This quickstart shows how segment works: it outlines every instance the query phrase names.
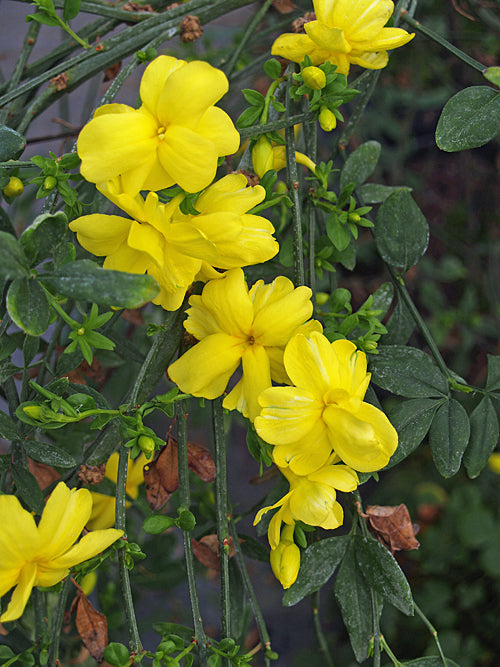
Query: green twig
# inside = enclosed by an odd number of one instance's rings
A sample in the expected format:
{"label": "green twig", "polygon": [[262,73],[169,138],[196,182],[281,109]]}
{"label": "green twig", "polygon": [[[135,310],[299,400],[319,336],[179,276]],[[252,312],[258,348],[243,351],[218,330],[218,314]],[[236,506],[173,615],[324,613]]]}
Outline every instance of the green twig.
{"label": "green twig", "polygon": [[[207,657],[207,638],[204,629],[199,604],[194,567],[191,535],[189,531],[183,531],[184,552],[189,592],[196,640],[199,652],[200,665],[205,665]],[[178,446],[179,499],[182,507],[189,510],[190,502],[189,473],[187,451],[187,428],[184,401],[177,401],[176,407]]]}
{"label": "green twig", "polygon": [[446,658],[444,654],[439,640],[437,631],[429,620],[425,615],[418,605],[413,601],[414,608],[418,615],[424,623],[430,632],[434,639],[442,662],[445,667],[447,667],[447,663]]}
{"label": "green twig", "polygon": [[292,116],[288,116],[284,119],[262,124],[252,126],[252,127],[239,129],[239,133],[242,139],[268,132],[275,131],[298,124],[309,121],[314,117],[314,113],[308,112],[307,113],[303,113]]}
{"label": "green twig", "polygon": [[312,610],[314,627],[317,640],[325,662],[326,667],[334,667],[334,665],[325,636],[323,632],[319,615],[320,592],[319,590],[311,595]]}
{"label": "green twig", "polygon": [[400,15],[402,20],[413,28],[433,41],[441,45],[459,59],[477,71],[482,72],[486,69],[486,65],[479,62],[453,45],[440,35],[431,29],[424,26],[418,21],[411,17],[406,10],[402,10]]}
{"label": "green twig", "polygon": [[254,32],[256,28],[267,12],[273,1],[274,0],[265,0],[264,4],[260,8],[251,19],[246,28],[242,37],[225,68],[225,74],[229,77],[236,65],[240,56],[248,41]]}
{"label": "green twig", "polygon": [[70,586],[71,580],[70,576],[67,576],[63,583],[62,588],[59,594],[58,602],[52,628],[52,639],[49,651],[48,662],[49,667],[53,667],[57,664],[59,655],[59,649],[62,626],[65,608]]}

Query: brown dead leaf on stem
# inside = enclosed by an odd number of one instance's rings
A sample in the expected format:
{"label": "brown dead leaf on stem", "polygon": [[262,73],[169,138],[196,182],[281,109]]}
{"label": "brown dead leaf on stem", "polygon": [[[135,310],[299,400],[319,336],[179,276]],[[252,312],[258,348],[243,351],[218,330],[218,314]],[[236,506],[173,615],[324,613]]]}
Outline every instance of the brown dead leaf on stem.
{"label": "brown dead leaf on stem", "polygon": [[37,481],[42,491],[53,482],[57,480],[60,476],[58,472],[53,468],[45,464],[36,462],[28,457],[28,468]]}
{"label": "brown dead leaf on stem", "polygon": [[[220,552],[217,534],[205,535],[198,541],[192,538],[192,543],[193,553],[200,562],[208,568],[216,571],[220,571]],[[229,550],[229,559],[233,556],[235,552],[232,536],[228,538]]]}
{"label": "brown dead leaf on stem", "polygon": [[[160,451],[156,459],[144,467],[144,475],[147,499],[150,507],[153,511],[160,509],[167,502],[171,495],[179,486],[177,453],[178,449],[177,440],[169,435],[167,439],[167,443]],[[207,449],[192,442],[188,442],[188,467],[200,477],[203,481],[210,482],[214,481],[216,472],[214,463],[210,453]]]}
{"label": "brown dead leaf on stem", "polygon": [[273,7],[278,13],[283,14],[287,14],[292,12],[297,8],[291,0],[273,0]]}
{"label": "brown dead leaf on stem", "polygon": [[76,601],[76,628],[84,644],[87,648],[94,659],[101,663],[104,651],[108,643],[107,626],[107,620],[104,614],[97,611],[82,591],[78,589]]}
{"label": "brown dead leaf on stem", "polygon": [[394,507],[390,506],[368,506],[366,509],[366,514],[362,515],[366,518],[371,529],[382,543],[394,554],[396,551],[418,549],[420,545],[415,538],[415,530],[410,517],[407,507],[403,504]]}

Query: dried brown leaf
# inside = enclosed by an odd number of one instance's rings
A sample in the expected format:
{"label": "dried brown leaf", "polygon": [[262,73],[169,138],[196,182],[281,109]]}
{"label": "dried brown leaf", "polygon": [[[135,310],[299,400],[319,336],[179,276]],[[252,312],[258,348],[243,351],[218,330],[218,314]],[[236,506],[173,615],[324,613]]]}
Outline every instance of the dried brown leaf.
{"label": "dried brown leaf", "polygon": [[291,0],[274,0],[272,4],[275,10],[276,9],[278,13],[283,14],[287,14],[293,12],[296,8],[296,7]]}
{"label": "dried brown leaf", "polygon": [[[198,541],[193,538],[192,541],[193,552],[196,558],[205,566],[216,571],[220,571],[220,552],[217,534],[205,535]],[[227,543],[229,546],[229,558],[233,557],[235,553],[234,543],[233,542],[232,537],[228,537]]]}
{"label": "dried brown leaf", "polygon": [[187,445],[188,465],[189,469],[195,473],[205,482],[214,482],[216,475],[216,467],[209,450],[193,442],[188,442]]}
{"label": "dried brown leaf", "polygon": [[28,459],[28,466],[30,471],[36,479],[42,491],[50,484],[60,478],[59,473],[53,468],[45,464],[36,462],[29,458]]}
{"label": "dried brown leaf", "polygon": [[366,517],[370,527],[380,541],[393,553],[400,550],[410,550],[419,548],[420,544],[415,538],[415,530],[410,517],[407,507],[403,504],[394,507],[390,506],[367,506],[365,518]]}
{"label": "dried brown leaf", "polygon": [[107,628],[107,620],[104,614],[97,611],[93,606],[84,593],[79,590],[77,594],[78,600],[76,614],[76,627],[84,645],[86,646],[93,658],[99,662],[102,660],[104,651],[108,643]]}

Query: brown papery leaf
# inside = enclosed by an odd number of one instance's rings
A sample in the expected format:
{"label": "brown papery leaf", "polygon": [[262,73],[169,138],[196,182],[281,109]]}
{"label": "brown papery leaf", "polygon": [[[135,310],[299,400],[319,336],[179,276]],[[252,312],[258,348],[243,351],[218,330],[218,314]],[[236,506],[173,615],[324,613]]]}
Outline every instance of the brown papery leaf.
{"label": "brown papery leaf", "polygon": [[76,627],[83,642],[94,659],[101,663],[104,651],[108,643],[107,628],[107,620],[104,614],[97,611],[82,591],[79,590],[77,594],[78,600],[76,614]]}
{"label": "brown papery leaf", "polygon": [[53,468],[45,464],[36,462],[28,457],[28,467],[30,471],[36,479],[42,491],[53,482],[57,480],[60,476],[58,472]]}
{"label": "brown papery leaf", "polygon": [[[204,565],[208,568],[218,571],[220,571],[220,552],[217,534],[205,535],[198,541],[192,538],[192,546],[195,557]],[[231,536],[228,538],[229,552],[229,559],[235,554],[234,544]]]}
{"label": "brown papery leaf", "polygon": [[157,511],[163,507],[170,497],[171,493],[169,493],[162,487],[160,476],[154,461],[144,466],[143,470],[147,500],[149,506],[152,511]]}
{"label": "brown papery leaf", "polygon": [[367,506],[365,518],[366,517],[370,527],[377,537],[393,554],[397,551],[402,550],[410,550],[419,548],[420,544],[415,538],[415,531],[407,507],[403,504],[394,507],[390,506]]}
{"label": "brown papery leaf", "polygon": [[199,476],[204,482],[214,482],[216,475],[216,468],[210,452],[209,450],[193,442],[188,442],[187,445],[188,465],[189,469]]}
{"label": "brown papery leaf", "polygon": [[274,0],[272,4],[274,8],[281,14],[287,14],[293,12],[296,8],[296,7],[291,0]]}

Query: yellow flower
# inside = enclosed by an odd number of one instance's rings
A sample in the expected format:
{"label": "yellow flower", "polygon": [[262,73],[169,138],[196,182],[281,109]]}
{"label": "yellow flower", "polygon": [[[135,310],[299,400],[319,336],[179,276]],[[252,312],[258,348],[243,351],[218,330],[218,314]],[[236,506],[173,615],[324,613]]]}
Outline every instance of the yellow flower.
{"label": "yellow flower", "polygon": [[284,589],[287,589],[296,581],[300,567],[300,550],[293,540],[294,524],[290,525],[285,525],[281,533],[281,537],[278,545],[275,549],[271,550],[270,558],[270,562],[273,573],[280,582]]}
{"label": "yellow flower", "polygon": [[308,54],[314,66],[328,61],[337,66],[337,72],[347,75],[351,64],[356,64],[369,69],[380,69],[386,66],[388,61],[387,51],[403,45],[410,41],[415,36],[402,29],[384,27],[394,10],[394,3],[390,0],[312,0],[317,19],[304,24],[305,34],[284,34],[277,38],[272,47],[272,53],[300,64]]}
{"label": "yellow flower", "polygon": [[[87,522],[87,528],[90,530],[109,528],[115,524],[115,515],[116,501],[115,497],[95,492],[91,492],[93,504],[91,516]],[[139,487],[144,481],[143,468],[149,460],[142,453],[135,461],[129,460],[127,472],[126,493],[130,498],[135,499],[138,497]],[[105,477],[115,483],[117,482],[119,454],[115,451],[110,457],[106,465],[105,473]],[[130,506],[130,502],[128,502],[126,507]]]}
{"label": "yellow flower", "polygon": [[[271,385],[271,380],[282,383],[288,381],[282,361],[284,347],[292,335],[312,315],[311,290],[307,287],[295,288],[289,279],[280,276],[267,286],[261,279],[249,291],[241,268],[228,271],[221,279],[208,282],[200,296],[192,296],[189,301],[188,317],[184,323],[185,329],[200,341],[169,367],[168,372],[171,379],[180,387],[181,391],[197,396],[213,399],[223,394],[230,378],[242,362],[243,377],[224,399],[223,406],[228,409],[237,409],[252,420],[259,411],[257,400],[259,393]],[[321,330],[321,324],[313,321],[306,325],[307,330]]]}
{"label": "yellow flower", "polygon": [[365,354],[357,350],[354,344],[347,340],[337,340],[331,343],[321,333],[313,332],[307,336],[300,334],[291,339],[284,352],[284,367],[294,386],[269,388],[260,395],[259,402],[263,411],[255,420],[255,427],[261,438],[275,446],[273,456],[280,465],[289,465],[296,474],[306,474],[312,458],[314,466],[327,459],[332,451],[345,463],[352,468],[361,472],[375,471],[385,466],[396,449],[398,442],[397,432],[382,411],[370,404],[363,401],[371,376],[366,370],[367,363]]}
{"label": "yellow flower", "polygon": [[78,543],[74,544],[88,520],[92,507],[91,493],[85,489],[70,489],[61,481],[46,502],[38,527],[31,513],[23,509],[17,497],[10,495],[0,496],[0,515],[2,519],[0,526],[0,596],[5,595],[11,588],[16,587],[6,611],[0,616],[0,622],[4,623],[19,618],[23,612],[34,586],[51,587],[68,575],[70,568],[97,555],[123,535],[123,531],[114,529],[100,530],[86,534]]}
{"label": "yellow flower", "polygon": [[343,524],[343,509],[336,499],[336,490],[347,492],[355,490],[358,484],[358,478],[354,470],[344,465],[332,465],[330,460],[327,464],[318,470],[305,476],[296,475],[288,468],[280,469],[290,484],[290,491],[274,505],[263,508],[256,515],[254,525],[260,521],[263,515],[272,509],[279,508],[270,521],[268,531],[268,537],[271,549],[277,549],[280,542],[280,530],[282,521],[288,525],[292,525],[297,521],[301,521],[311,526],[319,526],[326,529],[334,529]]}
{"label": "yellow flower", "polygon": [[319,90],[325,87],[326,83],[326,76],[324,72],[319,68],[315,66],[307,66],[302,71],[302,77],[305,84],[310,88],[314,90]]}
{"label": "yellow flower", "polygon": [[491,455],[488,460],[488,465],[490,469],[494,472],[498,474],[500,474],[500,452],[496,452],[492,454]]}
{"label": "yellow flower", "polygon": [[[286,147],[282,145],[273,145],[266,136],[261,136],[255,144],[252,150],[252,161],[255,174],[261,179],[266,172],[272,169],[279,171],[286,167]],[[295,155],[296,162],[305,166],[315,174],[316,165],[309,157],[297,151],[296,150]]]}
{"label": "yellow flower", "polygon": [[319,123],[322,129],[327,132],[331,131],[336,128],[337,123],[337,119],[334,113],[327,107],[323,106],[320,111],[318,118]]}
{"label": "yellow flower", "polygon": [[113,215],[95,214],[83,216],[71,222],[70,228],[77,233],[80,244],[88,251],[98,256],[106,256],[103,266],[108,269],[139,273],[146,272],[154,277],[160,286],[160,294],[152,301],[168,310],[177,310],[181,305],[188,287],[197,279],[205,280],[218,274],[211,268],[227,269],[267,261],[278,252],[279,247],[272,235],[274,228],[266,218],[245,213],[265,198],[265,191],[261,186],[247,187],[246,176],[231,174],[211,185],[198,198],[196,205],[201,215],[183,215],[179,207],[184,196],[179,195],[166,204],[160,203],[157,194],[150,192],[144,202],[140,194],[134,197],[124,192],[119,178],[98,187],[111,200],[130,215],[132,219]]}
{"label": "yellow flower", "polygon": [[228,115],[214,104],[228,91],[228,81],[223,72],[202,61],[187,62],[168,56],[159,56],[145,69],[140,86],[141,107],[137,109],[121,104],[108,104],[97,109],[92,120],[82,129],[77,142],[77,151],[82,160],[81,173],[90,182],[101,183],[122,175],[124,191],[134,195],[141,190],[160,190],[176,183],[189,192],[197,192],[209,185],[215,176],[218,157],[236,152],[239,146],[239,135]]}

